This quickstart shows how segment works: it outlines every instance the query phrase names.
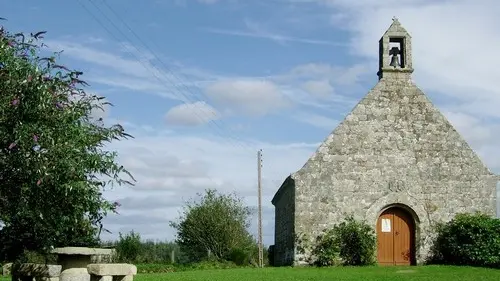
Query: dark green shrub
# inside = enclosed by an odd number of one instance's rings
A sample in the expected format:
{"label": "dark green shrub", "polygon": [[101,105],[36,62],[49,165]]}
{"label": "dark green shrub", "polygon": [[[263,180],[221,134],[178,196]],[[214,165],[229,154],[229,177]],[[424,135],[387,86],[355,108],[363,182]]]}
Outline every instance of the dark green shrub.
{"label": "dark green shrub", "polygon": [[236,264],[236,265],[240,266],[249,264],[249,253],[243,249],[237,248],[233,248],[230,253],[229,260]]}
{"label": "dark green shrub", "polygon": [[365,223],[357,221],[352,217],[349,217],[339,225],[335,227],[339,241],[340,255],[344,265],[371,265],[375,264],[376,240],[376,236],[373,228]]}
{"label": "dark green shrub", "polygon": [[335,229],[333,228],[326,231],[321,235],[317,237],[316,244],[312,252],[315,257],[313,264],[317,266],[330,266],[337,265],[341,264],[339,253],[340,253],[339,245]]}
{"label": "dark green shrub", "polygon": [[430,263],[492,267],[500,268],[500,220],[484,214],[478,213],[473,214],[457,214],[454,219],[446,223],[438,224],[436,228],[437,235],[434,241]]}
{"label": "dark green shrub", "polygon": [[316,246],[313,250],[313,254],[316,258],[314,264],[318,266],[329,266],[342,264],[343,265],[354,266],[371,265],[375,264],[376,238],[373,228],[363,222],[356,221],[351,215],[341,223],[328,230],[322,235],[318,237]]}

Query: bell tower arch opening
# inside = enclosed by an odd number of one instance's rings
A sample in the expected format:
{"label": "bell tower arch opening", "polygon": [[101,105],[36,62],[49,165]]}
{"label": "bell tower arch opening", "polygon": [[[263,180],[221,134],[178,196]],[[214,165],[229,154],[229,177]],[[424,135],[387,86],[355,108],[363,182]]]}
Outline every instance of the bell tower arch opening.
{"label": "bell tower arch opening", "polygon": [[391,37],[393,38],[389,38],[389,44],[390,66],[404,68],[405,66],[405,58],[404,54],[405,50],[404,45],[404,38],[397,38]]}

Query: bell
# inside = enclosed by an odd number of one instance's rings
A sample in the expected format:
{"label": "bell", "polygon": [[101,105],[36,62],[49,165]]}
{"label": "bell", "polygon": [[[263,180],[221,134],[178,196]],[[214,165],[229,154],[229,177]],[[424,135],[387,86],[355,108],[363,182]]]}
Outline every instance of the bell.
{"label": "bell", "polygon": [[401,53],[398,47],[392,47],[389,52],[389,55],[393,56],[391,58],[390,66],[395,67],[395,68],[400,66],[398,55]]}
{"label": "bell", "polygon": [[400,67],[399,60],[399,59],[397,55],[393,55],[391,58],[390,66],[394,67],[397,68],[395,67]]}

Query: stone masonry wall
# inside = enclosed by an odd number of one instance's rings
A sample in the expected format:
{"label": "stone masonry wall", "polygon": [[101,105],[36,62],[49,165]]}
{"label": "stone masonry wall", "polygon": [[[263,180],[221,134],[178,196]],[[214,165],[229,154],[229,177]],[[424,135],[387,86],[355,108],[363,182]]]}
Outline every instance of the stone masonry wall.
{"label": "stone masonry wall", "polygon": [[295,199],[295,187],[294,181],[290,178],[286,179],[279,193],[280,193],[275,203],[275,244],[274,261],[276,266],[285,266],[292,265],[294,261],[294,247],[295,233],[294,229]]}
{"label": "stone masonry wall", "polygon": [[[364,219],[375,228],[378,216],[383,208],[392,204],[400,204],[413,209],[417,225],[417,262],[421,263],[428,255],[432,232],[430,227],[436,222],[450,220],[456,213],[480,211],[495,215],[495,190],[498,177],[492,174],[458,133],[412,81],[408,73],[387,73],[324,142],[301,170],[292,175],[295,180],[295,231],[298,235],[305,234],[312,240],[325,228],[341,221],[347,212],[353,214],[359,219]],[[289,212],[283,207],[277,209],[276,218],[277,222]],[[276,224],[277,237],[283,234],[285,221]],[[307,257],[295,256],[295,262],[301,264]]]}

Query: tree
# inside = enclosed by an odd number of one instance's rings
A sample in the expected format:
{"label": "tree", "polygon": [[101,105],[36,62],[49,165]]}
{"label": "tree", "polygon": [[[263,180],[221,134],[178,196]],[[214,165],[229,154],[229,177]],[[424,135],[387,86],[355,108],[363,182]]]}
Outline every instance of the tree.
{"label": "tree", "polygon": [[218,193],[215,189],[207,189],[204,195],[198,194],[201,200],[197,201],[192,200],[187,202],[182,213],[177,222],[171,222],[170,225],[177,230],[177,242],[185,254],[189,257],[191,261],[198,261],[211,255],[211,257],[218,259],[230,260],[234,257],[236,252],[245,252],[247,256],[251,255],[255,247],[255,243],[252,237],[247,230],[250,224],[251,209],[245,206],[240,198],[233,194],[226,195]]}
{"label": "tree", "polygon": [[[52,247],[71,246],[92,246],[97,244],[102,225],[102,220],[109,211],[115,211],[119,203],[108,202],[102,195],[104,188],[113,184],[132,184],[134,178],[115,161],[116,152],[105,151],[104,145],[111,141],[130,137],[120,125],[106,126],[103,121],[92,117],[93,111],[101,109],[105,104],[102,97],[85,93],[83,88],[87,85],[80,77],[82,73],[57,64],[58,52],[48,57],[40,57],[44,44],[40,41],[44,32],[29,35],[9,33],[0,27],[0,220],[4,225],[0,232],[0,253],[5,260],[20,260],[26,250],[47,253]],[[130,180],[124,180],[122,175],[128,175]]]}

